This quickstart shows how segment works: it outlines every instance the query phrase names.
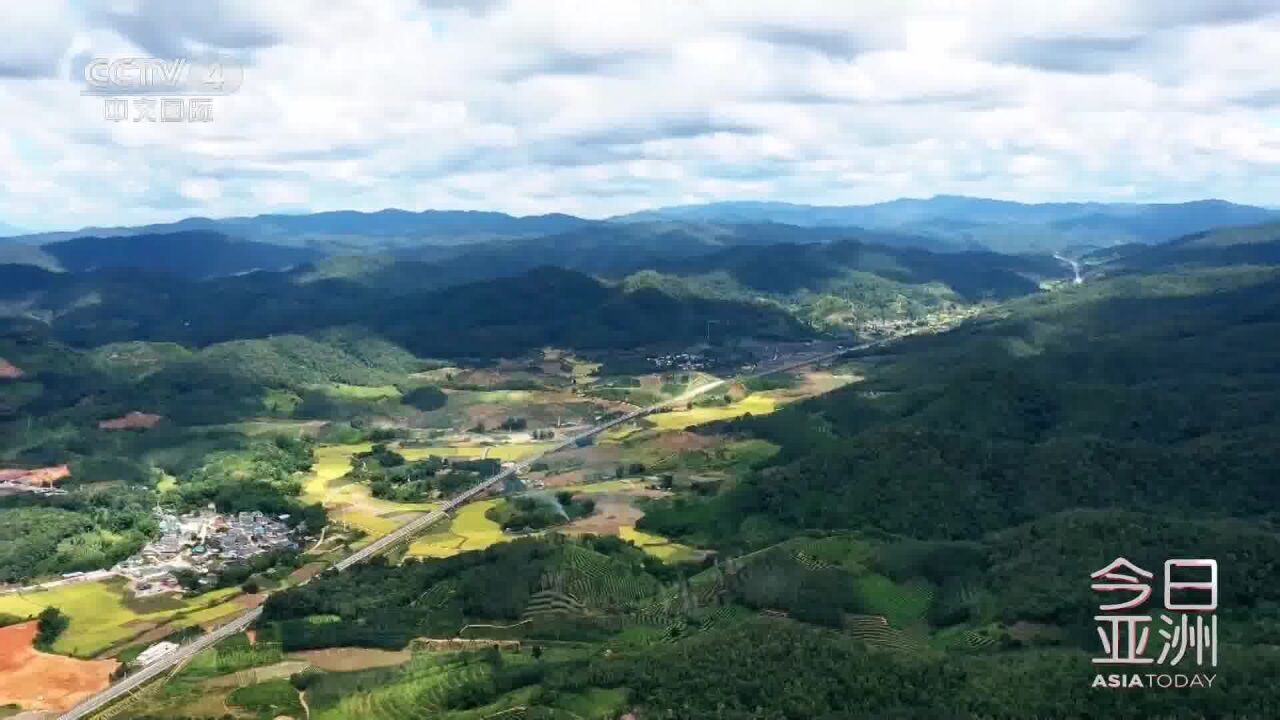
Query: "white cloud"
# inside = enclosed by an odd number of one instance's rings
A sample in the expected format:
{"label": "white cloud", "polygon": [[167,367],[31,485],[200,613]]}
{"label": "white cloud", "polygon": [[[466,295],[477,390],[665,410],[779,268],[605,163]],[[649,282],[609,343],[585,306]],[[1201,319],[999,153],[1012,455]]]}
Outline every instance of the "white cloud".
{"label": "white cloud", "polygon": [[[194,5],[155,0],[5,3],[0,25],[0,220],[27,227],[123,224],[290,209],[483,208],[525,213],[561,211],[600,216],[666,203],[745,198],[846,204],[946,192],[1036,200],[1077,198],[1174,200],[1204,195],[1271,204],[1280,190],[1280,74],[1280,21],[1269,2],[1174,3],[1071,0],[1051,4],[988,0],[960,3],[707,0],[699,3],[595,3],[578,0],[449,1],[399,0],[222,0]],[[73,68],[88,57],[205,52],[227,53],[247,63],[242,90],[214,100],[213,123],[107,123],[101,98],[82,97]]]}

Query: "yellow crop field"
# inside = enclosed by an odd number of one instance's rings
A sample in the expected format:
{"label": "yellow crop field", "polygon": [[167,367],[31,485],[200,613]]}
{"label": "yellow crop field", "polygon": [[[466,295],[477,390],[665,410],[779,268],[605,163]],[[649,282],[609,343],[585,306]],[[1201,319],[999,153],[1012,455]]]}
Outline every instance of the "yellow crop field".
{"label": "yellow crop field", "polygon": [[139,612],[127,607],[123,578],[102,581],[78,583],[30,593],[0,595],[0,613],[32,618],[46,607],[57,607],[70,618],[70,626],[55,642],[53,648],[55,652],[85,657],[90,657],[153,626],[178,618],[204,613],[213,618],[241,609],[236,603],[226,601],[240,592],[237,588],[226,588],[188,599],[176,600],[178,607],[150,612]]}
{"label": "yellow crop field", "polygon": [[619,528],[619,537],[638,546],[646,552],[665,561],[672,561],[677,562],[693,558],[694,549],[689,546],[674,542],[660,535],[653,534],[638,530],[632,526]]}
{"label": "yellow crop field", "polygon": [[413,543],[408,550],[407,557],[447,557],[462,552],[483,549],[495,544],[508,541],[515,537],[504,533],[499,525],[485,516],[486,511],[498,503],[498,500],[484,500],[465,505],[453,519],[447,532],[426,537]]}
{"label": "yellow crop field", "polygon": [[774,398],[758,394],[748,396],[742,400],[722,406],[704,407],[697,407],[687,410],[649,415],[647,419],[663,430],[678,430],[718,420],[730,419],[747,414],[760,415],[772,413],[777,407],[777,402]]}
{"label": "yellow crop field", "polygon": [[304,482],[303,495],[305,501],[320,503],[331,510],[331,518],[336,522],[355,527],[374,537],[384,535],[404,522],[389,516],[413,512],[427,512],[437,507],[439,503],[413,503],[384,500],[372,497],[367,486],[360,483],[339,481],[350,469],[350,460],[353,455],[370,449],[370,443],[325,446],[316,449],[316,462],[311,473]]}

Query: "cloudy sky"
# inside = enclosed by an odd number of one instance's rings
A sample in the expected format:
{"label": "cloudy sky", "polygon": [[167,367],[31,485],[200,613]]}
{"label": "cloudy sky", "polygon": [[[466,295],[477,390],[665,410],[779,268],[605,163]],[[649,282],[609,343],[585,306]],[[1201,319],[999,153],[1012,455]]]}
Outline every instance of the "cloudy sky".
{"label": "cloudy sky", "polygon": [[[1212,197],[1269,205],[1280,203],[1280,4],[1272,0],[1082,0],[985,2],[674,0],[201,0],[5,0],[0,7],[0,223],[40,229],[166,221],[192,215],[219,216],[348,208],[485,208],[525,214],[559,211],[598,217],[660,205],[740,198],[844,205],[945,192],[1025,200],[1177,200]],[[236,59],[246,67],[239,92],[214,99],[211,123],[109,122],[102,97],[82,97],[84,64],[92,58],[195,57],[213,53]]]}

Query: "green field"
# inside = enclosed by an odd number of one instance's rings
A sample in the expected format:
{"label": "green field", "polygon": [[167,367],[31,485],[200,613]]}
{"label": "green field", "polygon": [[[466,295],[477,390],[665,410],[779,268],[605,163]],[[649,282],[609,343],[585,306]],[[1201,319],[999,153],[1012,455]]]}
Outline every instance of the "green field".
{"label": "green field", "polygon": [[228,697],[228,703],[248,710],[264,720],[270,720],[278,716],[301,717],[305,711],[300,701],[298,692],[288,680],[276,679],[236,689]]}
{"label": "green field", "polygon": [[104,581],[79,583],[31,593],[0,595],[0,613],[23,617],[33,617],[46,607],[57,607],[70,617],[70,627],[54,642],[54,652],[82,657],[92,657],[151,628],[171,621],[178,626],[187,626],[213,620],[242,610],[239,604],[227,601],[240,592],[238,588],[226,588],[188,599],[167,597],[135,601],[128,596],[123,579],[114,578]]}
{"label": "green field", "polygon": [[400,397],[401,393],[397,387],[393,385],[369,386],[354,385],[339,383],[332,383],[317,387],[323,391],[338,397],[361,399],[375,399]]}

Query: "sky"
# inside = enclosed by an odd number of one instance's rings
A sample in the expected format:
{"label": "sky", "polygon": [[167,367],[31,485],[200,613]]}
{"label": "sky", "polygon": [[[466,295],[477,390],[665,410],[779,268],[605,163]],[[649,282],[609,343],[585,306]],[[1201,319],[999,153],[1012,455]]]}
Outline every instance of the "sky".
{"label": "sky", "polygon": [[[492,209],[518,214],[561,212],[598,218],[657,206],[725,200],[775,200],[820,204],[856,204],[937,194],[962,194],[1018,200],[1176,201],[1210,197],[1273,206],[1280,196],[1280,4],[1272,0],[1080,0],[991,2],[672,0],[201,0],[0,0],[0,223],[36,230],[164,222],[195,215],[212,217],[342,209]],[[103,97],[82,96],[84,66],[94,58],[202,58],[214,54],[243,66],[243,82],[236,93],[211,99],[210,122],[109,121]]]}

